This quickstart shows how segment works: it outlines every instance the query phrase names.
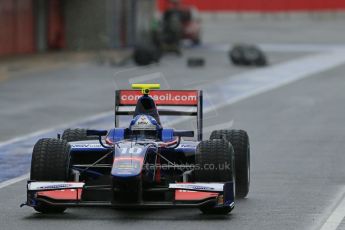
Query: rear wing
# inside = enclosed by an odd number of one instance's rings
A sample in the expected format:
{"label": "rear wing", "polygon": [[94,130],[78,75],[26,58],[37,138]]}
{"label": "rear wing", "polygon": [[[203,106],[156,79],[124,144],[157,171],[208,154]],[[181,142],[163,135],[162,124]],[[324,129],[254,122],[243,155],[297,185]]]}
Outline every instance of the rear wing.
{"label": "rear wing", "polygon": [[[202,123],[203,115],[202,107],[203,99],[202,90],[151,90],[150,95],[154,100],[157,106],[159,114],[163,116],[165,115],[176,116],[195,116],[197,120],[197,137],[198,141],[202,141],[202,130],[203,125]],[[138,100],[142,95],[142,92],[139,90],[115,90],[115,127],[119,127],[119,116],[126,116],[134,114],[136,104]]]}

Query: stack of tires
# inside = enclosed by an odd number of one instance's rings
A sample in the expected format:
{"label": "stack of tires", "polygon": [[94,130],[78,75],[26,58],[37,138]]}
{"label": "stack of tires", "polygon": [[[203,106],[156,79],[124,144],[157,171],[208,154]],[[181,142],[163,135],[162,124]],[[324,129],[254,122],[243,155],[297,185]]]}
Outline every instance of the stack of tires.
{"label": "stack of tires", "polygon": [[144,66],[149,65],[154,63],[158,63],[161,57],[161,52],[159,48],[151,44],[142,44],[135,47],[133,55],[133,59],[136,64],[140,66]]}
{"label": "stack of tires", "polygon": [[[198,182],[225,182],[234,181],[235,189],[236,198],[245,198],[249,192],[250,176],[250,148],[248,134],[243,130],[216,130],[211,133],[210,140],[201,141],[197,147],[196,157],[195,162],[200,170],[195,170],[195,180]],[[208,214],[226,214],[231,211],[231,207],[216,208],[213,206],[204,206],[200,208],[203,213]],[[206,165],[213,165],[213,169],[209,168],[209,170],[204,170]],[[230,165],[232,167],[223,167],[226,165]]]}

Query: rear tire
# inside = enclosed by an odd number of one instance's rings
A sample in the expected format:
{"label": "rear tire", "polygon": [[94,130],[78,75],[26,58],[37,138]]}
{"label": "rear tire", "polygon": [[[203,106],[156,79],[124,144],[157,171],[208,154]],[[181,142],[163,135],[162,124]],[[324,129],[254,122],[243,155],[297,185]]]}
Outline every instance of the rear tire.
{"label": "rear tire", "polygon": [[[221,139],[216,139],[212,140],[208,140],[202,141],[198,144],[196,151],[196,158],[195,162],[198,167],[198,170],[195,170],[195,178],[197,182],[224,182],[233,181],[233,164],[234,152],[233,148],[229,142],[225,140]],[[200,210],[205,214],[227,214],[233,209],[230,207],[224,207],[218,208],[213,205],[200,206]],[[215,166],[211,169],[211,165]],[[230,165],[230,167],[226,167],[226,165]]]}
{"label": "rear tire", "polygon": [[234,163],[235,167],[236,195],[237,198],[245,198],[249,192],[250,182],[250,147],[248,134],[243,130],[216,130],[211,133],[210,139],[217,139],[224,138],[231,143],[234,149],[235,153],[235,159]]}
{"label": "rear tire", "polygon": [[76,128],[78,129],[66,129],[63,133],[61,139],[65,140],[68,142],[78,141],[91,140],[98,140],[98,136],[87,136],[87,131],[86,129],[82,129]]}
{"label": "rear tire", "polygon": [[[30,180],[39,181],[66,181],[69,179],[70,145],[64,140],[45,138],[46,139],[41,139],[35,144],[32,155],[31,168]],[[34,207],[35,210],[42,213],[62,213],[67,209],[64,207],[57,207],[45,204],[46,203],[38,203],[36,207]]]}
{"label": "rear tire", "polygon": [[159,62],[161,57],[161,53],[158,47],[153,46],[155,45],[149,44],[142,44],[135,47],[133,54],[133,59],[135,63],[139,66],[144,66]]}

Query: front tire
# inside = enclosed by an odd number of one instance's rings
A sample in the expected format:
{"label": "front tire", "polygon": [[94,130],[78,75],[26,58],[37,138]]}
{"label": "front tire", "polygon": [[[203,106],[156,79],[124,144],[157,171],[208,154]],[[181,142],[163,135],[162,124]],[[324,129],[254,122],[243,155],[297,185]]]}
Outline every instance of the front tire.
{"label": "front tire", "polygon": [[[221,139],[216,139],[212,140],[208,140],[202,141],[198,144],[196,151],[196,157],[195,161],[198,168],[195,172],[195,178],[197,182],[224,182],[233,181],[233,165],[234,151],[232,145],[228,141]],[[233,209],[230,207],[216,207],[212,205],[201,206],[200,210],[205,214],[227,214]],[[215,166],[211,169],[211,165]]]}
{"label": "front tire", "polygon": [[[46,139],[41,139],[35,144],[32,155],[31,168],[30,180],[39,181],[67,181],[69,178],[70,149],[70,145],[64,140],[55,139],[49,138],[44,138]],[[57,207],[45,204],[46,203],[38,203],[36,207],[34,207],[35,210],[42,213],[62,213],[67,209],[64,207]]]}
{"label": "front tire", "polygon": [[211,133],[210,139],[217,139],[224,138],[231,143],[234,149],[235,155],[235,159],[234,163],[235,167],[236,195],[237,198],[245,198],[249,192],[250,182],[250,147],[248,134],[243,130],[216,130]]}

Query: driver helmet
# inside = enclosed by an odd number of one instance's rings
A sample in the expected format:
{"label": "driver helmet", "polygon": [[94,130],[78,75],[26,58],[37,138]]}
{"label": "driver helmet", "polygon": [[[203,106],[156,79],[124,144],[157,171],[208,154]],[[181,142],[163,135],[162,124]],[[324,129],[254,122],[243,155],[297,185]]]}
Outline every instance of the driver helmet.
{"label": "driver helmet", "polygon": [[147,130],[148,131],[155,131],[161,128],[157,121],[151,116],[149,115],[144,114],[140,114],[140,115],[135,116],[133,120],[131,121],[129,129],[133,131],[139,130],[138,131],[142,130],[143,131]]}
{"label": "driver helmet", "polygon": [[130,124],[129,130],[131,131],[131,135],[136,138],[139,139],[159,139],[158,136],[158,130],[162,128],[161,127],[158,123],[152,116],[144,114],[142,114],[134,117]]}

